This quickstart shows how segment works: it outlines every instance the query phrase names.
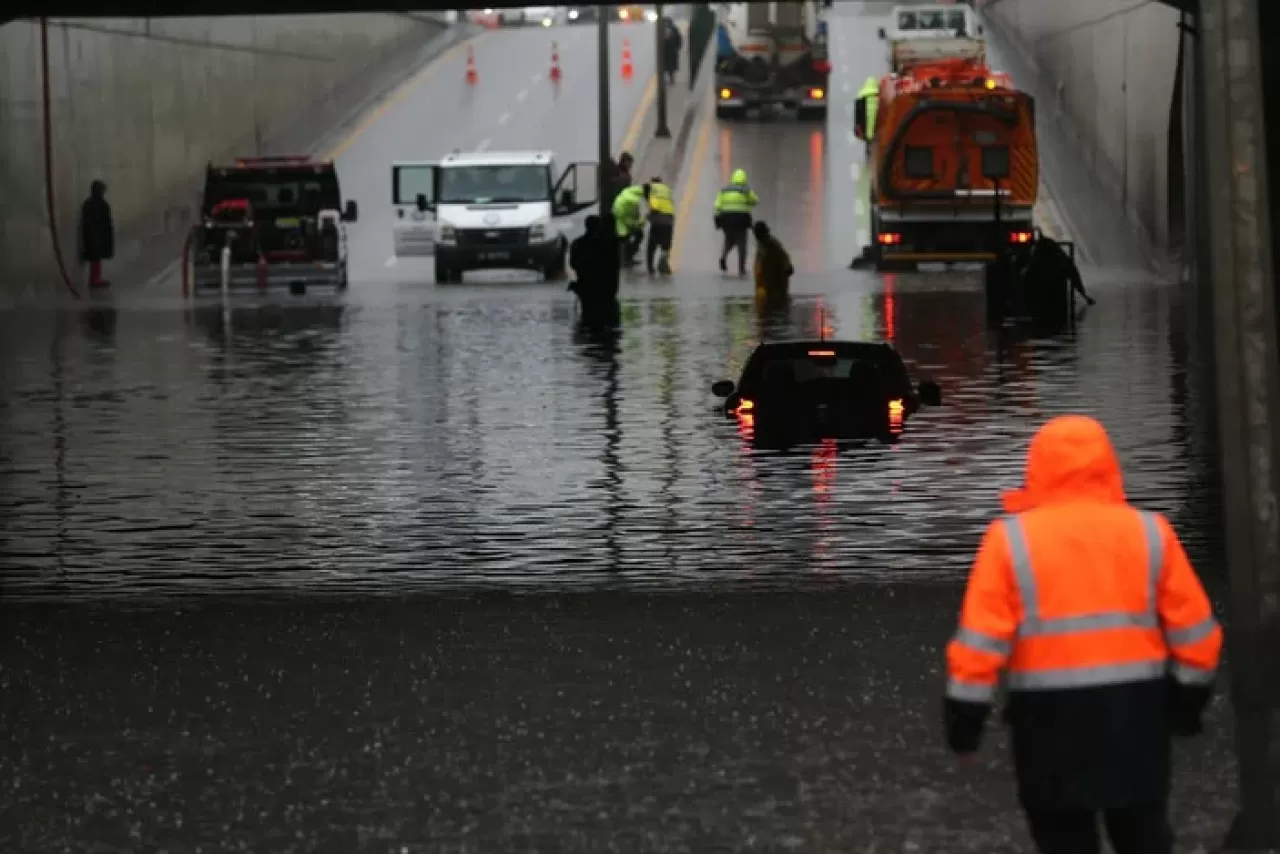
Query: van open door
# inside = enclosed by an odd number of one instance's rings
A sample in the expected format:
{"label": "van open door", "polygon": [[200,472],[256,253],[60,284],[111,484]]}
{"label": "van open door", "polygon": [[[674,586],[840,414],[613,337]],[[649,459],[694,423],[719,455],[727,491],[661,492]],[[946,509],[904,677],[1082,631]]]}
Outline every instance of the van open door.
{"label": "van open door", "polygon": [[397,162],[392,165],[393,203],[396,212],[393,227],[394,254],[399,257],[434,256],[438,227],[435,211],[438,194],[438,178],[439,164],[435,162]]}
{"label": "van open door", "polygon": [[554,185],[552,193],[552,206],[553,216],[561,233],[570,241],[585,232],[585,220],[591,210],[600,201],[599,182],[599,168],[597,162],[582,161],[569,164]]}

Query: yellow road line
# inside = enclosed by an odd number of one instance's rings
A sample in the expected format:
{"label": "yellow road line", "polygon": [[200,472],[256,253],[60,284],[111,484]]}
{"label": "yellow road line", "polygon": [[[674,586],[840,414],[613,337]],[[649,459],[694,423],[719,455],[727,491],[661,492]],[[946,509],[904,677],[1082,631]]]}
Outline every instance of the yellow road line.
{"label": "yellow road line", "polygon": [[671,253],[671,266],[678,267],[684,243],[683,239],[690,220],[690,212],[700,183],[701,175],[707,158],[707,150],[711,134],[712,123],[709,110],[701,119],[701,125],[689,169],[679,203]]}
{"label": "yellow road line", "polygon": [[487,36],[489,32],[484,32],[456,44],[434,59],[426,63],[419,71],[403,82],[380,104],[370,112],[330,150],[323,155],[323,160],[335,160],[342,154],[392,107],[404,99],[419,85],[438,73],[452,59]]}
{"label": "yellow road line", "polygon": [[650,79],[648,84],[620,146],[619,151],[632,151],[637,143],[643,122],[649,107],[655,98],[657,85],[656,72]]}

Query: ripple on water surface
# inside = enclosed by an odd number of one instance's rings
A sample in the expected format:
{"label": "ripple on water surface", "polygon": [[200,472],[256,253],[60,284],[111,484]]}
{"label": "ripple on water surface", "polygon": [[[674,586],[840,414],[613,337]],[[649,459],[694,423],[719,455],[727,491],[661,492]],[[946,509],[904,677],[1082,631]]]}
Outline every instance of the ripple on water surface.
{"label": "ripple on water surface", "polygon": [[[239,305],[228,342],[219,309],[135,304],[63,312],[12,311],[0,316],[5,387],[0,415],[0,549],[7,597],[58,597],[277,590],[373,593],[468,587],[538,589],[807,585],[933,578],[963,573],[982,527],[998,509],[998,493],[1020,481],[1025,440],[1048,415],[1073,409],[1095,413],[1112,429],[1132,496],[1187,523],[1206,524],[1196,507],[1198,462],[1179,387],[1182,371],[1168,335],[1173,293],[1155,286],[1105,288],[1074,336],[1034,340],[985,330],[980,286],[969,277],[922,274],[875,279],[828,276],[797,280],[790,309],[763,319],[735,280],[627,286],[622,335],[615,348],[583,341],[574,329],[575,307],[559,286],[503,284],[421,292],[354,288],[347,300]],[[821,325],[833,337],[893,339],[917,374],[940,382],[945,404],[914,419],[904,444],[840,452],[751,453],[733,425],[717,414],[709,384],[735,374],[760,336],[817,336]]]}

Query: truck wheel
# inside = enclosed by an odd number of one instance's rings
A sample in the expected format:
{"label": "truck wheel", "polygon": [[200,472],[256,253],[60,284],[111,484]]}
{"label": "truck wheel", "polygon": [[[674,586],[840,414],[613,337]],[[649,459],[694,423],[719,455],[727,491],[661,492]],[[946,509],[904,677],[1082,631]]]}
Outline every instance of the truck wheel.
{"label": "truck wheel", "polygon": [[716,111],[717,118],[723,120],[736,120],[744,118],[746,113],[745,108],[737,107],[723,107],[717,106]]}
{"label": "truck wheel", "polygon": [[806,121],[825,121],[827,117],[827,109],[824,105],[823,107],[803,107],[798,109],[797,114],[799,120]]}
{"label": "truck wheel", "polygon": [[435,280],[436,284],[451,284],[456,280],[460,280],[461,276],[459,272],[445,266],[438,259],[435,264]]}

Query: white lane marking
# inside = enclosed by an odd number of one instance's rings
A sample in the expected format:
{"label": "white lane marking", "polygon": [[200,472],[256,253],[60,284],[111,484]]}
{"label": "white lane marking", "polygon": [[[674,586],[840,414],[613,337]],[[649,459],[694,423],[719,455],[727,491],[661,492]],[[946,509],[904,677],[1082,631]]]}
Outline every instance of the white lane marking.
{"label": "white lane marking", "polygon": [[486,138],[480,142],[477,146],[476,150],[480,152],[487,150],[490,144],[490,139]]}
{"label": "white lane marking", "polygon": [[841,69],[841,73],[846,74],[849,72],[849,66],[846,64],[842,64]]}
{"label": "white lane marking", "polygon": [[397,262],[397,258],[393,256],[389,258],[384,262],[384,266],[389,268],[395,266]]}
{"label": "white lane marking", "polygon": [[857,246],[869,246],[869,235],[866,229],[859,229],[856,234]]}
{"label": "white lane marking", "polygon": [[854,183],[859,182],[861,170],[861,165],[855,162],[856,163],[851,164],[850,170],[852,179]]}
{"label": "white lane marking", "polygon": [[498,125],[505,125],[510,119],[510,113],[503,113],[498,120]]}
{"label": "white lane marking", "polygon": [[519,101],[525,100],[529,94],[527,88],[519,92],[517,97]]}
{"label": "white lane marking", "polygon": [[851,91],[851,84],[847,82],[843,84],[843,90],[847,93]]}
{"label": "white lane marking", "polygon": [[538,73],[533,76],[532,81],[535,86],[543,79],[543,73]]}
{"label": "white lane marking", "polygon": [[864,201],[859,197],[855,202],[855,216],[861,217],[865,215],[866,211],[866,207]]}
{"label": "white lane marking", "polygon": [[856,135],[854,131],[850,130],[847,133],[847,139],[850,144],[854,144],[856,141]]}

